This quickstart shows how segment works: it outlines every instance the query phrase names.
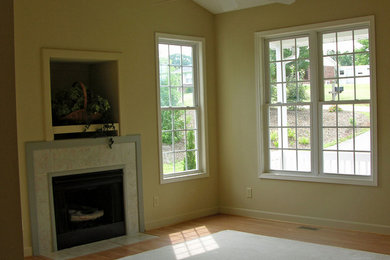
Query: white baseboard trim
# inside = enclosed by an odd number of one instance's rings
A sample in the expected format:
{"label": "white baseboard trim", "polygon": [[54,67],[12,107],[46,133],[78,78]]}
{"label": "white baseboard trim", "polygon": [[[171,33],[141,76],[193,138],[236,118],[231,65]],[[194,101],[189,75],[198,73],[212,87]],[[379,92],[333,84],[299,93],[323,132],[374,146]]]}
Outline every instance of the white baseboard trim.
{"label": "white baseboard trim", "polygon": [[307,224],[337,228],[343,229],[377,233],[390,235],[390,226],[388,225],[373,224],[367,223],[348,221],[340,220],[307,216],[288,214],[273,212],[263,211],[251,209],[229,207],[225,206],[221,206],[219,212],[225,214],[237,215],[262,219],[291,222]]}
{"label": "white baseboard trim", "polygon": [[33,251],[31,246],[29,247],[24,247],[24,257],[28,257],[33,255]]}
{"label": "white baseboard trim", "polygon": [[188,213],[179,215],[172,216],[168,218],[161,219],[147,222],[145,222],[145,229],[148,230],[154,229],[170,225],[176,224],[182,222],[187,221],[198,218],[217,214],[219,213],[219,209],[218,207],[214,207],[212,208],[208,208],[202,209]]}

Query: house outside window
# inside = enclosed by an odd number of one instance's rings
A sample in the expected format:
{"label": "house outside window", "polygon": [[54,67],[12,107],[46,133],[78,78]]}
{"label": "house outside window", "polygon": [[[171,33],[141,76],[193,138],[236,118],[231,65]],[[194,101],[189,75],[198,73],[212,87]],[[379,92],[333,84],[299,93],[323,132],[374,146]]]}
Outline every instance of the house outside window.
{"label": "house outside window", "polygon": [[204,80],[203,76],[204,72],[204,39],[191,37],[156,33],[156,41],[158,88],[159,141],[160,159],[160,177],[161,183],[169,182],[208,176],[206,154],[207,151],[206,146],[206,124]]}
{"label": "house outside window", "polygon": [[367,185],[376,185],[376,114],[374,30],[374,17],[359,18],[256,33],[256,63],[258,83],[259,153],[260,178],[283,179]]}

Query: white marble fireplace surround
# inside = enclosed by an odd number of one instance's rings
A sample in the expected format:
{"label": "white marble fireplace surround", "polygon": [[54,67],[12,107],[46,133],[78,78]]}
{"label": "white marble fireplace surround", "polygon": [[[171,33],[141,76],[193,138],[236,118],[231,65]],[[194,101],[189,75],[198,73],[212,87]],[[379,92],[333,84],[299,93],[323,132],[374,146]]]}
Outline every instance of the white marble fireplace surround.
{"label": "white marble fireplace surround", "polygon": [[59,176],[94,172],[117,169],[123,169],[124,202],[125,212],[126,234],[130,235],[144,232],[142,190],[141,155],[140,146],[140,135],[130,135],[132,136],[113,137],[114,142],[111,149],[109,146],[109,138],[72,139],[47,142],[31,142],[26,144],[27,168],[27,172],[29,185],[30,213],[32,232],[33,255],[51,255],[56,252],[58,253],[64,250],[57,251],[54,211],[52,189],[52,177]]}

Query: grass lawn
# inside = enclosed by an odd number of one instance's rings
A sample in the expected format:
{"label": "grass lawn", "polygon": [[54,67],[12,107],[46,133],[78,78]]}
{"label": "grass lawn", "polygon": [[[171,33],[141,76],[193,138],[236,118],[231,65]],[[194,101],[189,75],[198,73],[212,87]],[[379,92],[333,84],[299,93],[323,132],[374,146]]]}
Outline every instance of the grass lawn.
{"label": "grass lawn", "polygon": [[[163,166],[163,173],[173,173],[174,171],[173,163],[164,163]],[[175,163],[175,170],[176,172],[185,171],[185,167],[184,160],[182,160]]]}
{"label": "grass lawn", "polygon": [[[344,87],[344,91],[340,94],[340,100],[354,100],[354,85],[352,84],[344,84],[343,87]],[[370,96],[370,85],[368,84],[361,84],[358,89],[357,98],[361,97],[365,97],[367,100]],[[332,93],[328,93],[332,91],[332,85],[330,84],[326,84],[324,88],[325,101],[329,101],[332,100]],[[336,99],[337,101],[337,96]]]}

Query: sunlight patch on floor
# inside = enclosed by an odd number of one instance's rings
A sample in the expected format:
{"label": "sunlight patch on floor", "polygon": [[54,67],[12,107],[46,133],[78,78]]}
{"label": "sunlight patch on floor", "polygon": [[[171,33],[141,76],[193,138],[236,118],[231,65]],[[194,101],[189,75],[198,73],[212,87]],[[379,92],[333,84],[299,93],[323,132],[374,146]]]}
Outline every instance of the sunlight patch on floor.
{"label": "sunlight patch on floor", "polygon": [[169,235],[176,258],[178,260],[184,259],[189,257],[207,252],[219,248],[219,247],[207,228],[204,226],[195,228],[189,229],[178,232],[172,233]]}

